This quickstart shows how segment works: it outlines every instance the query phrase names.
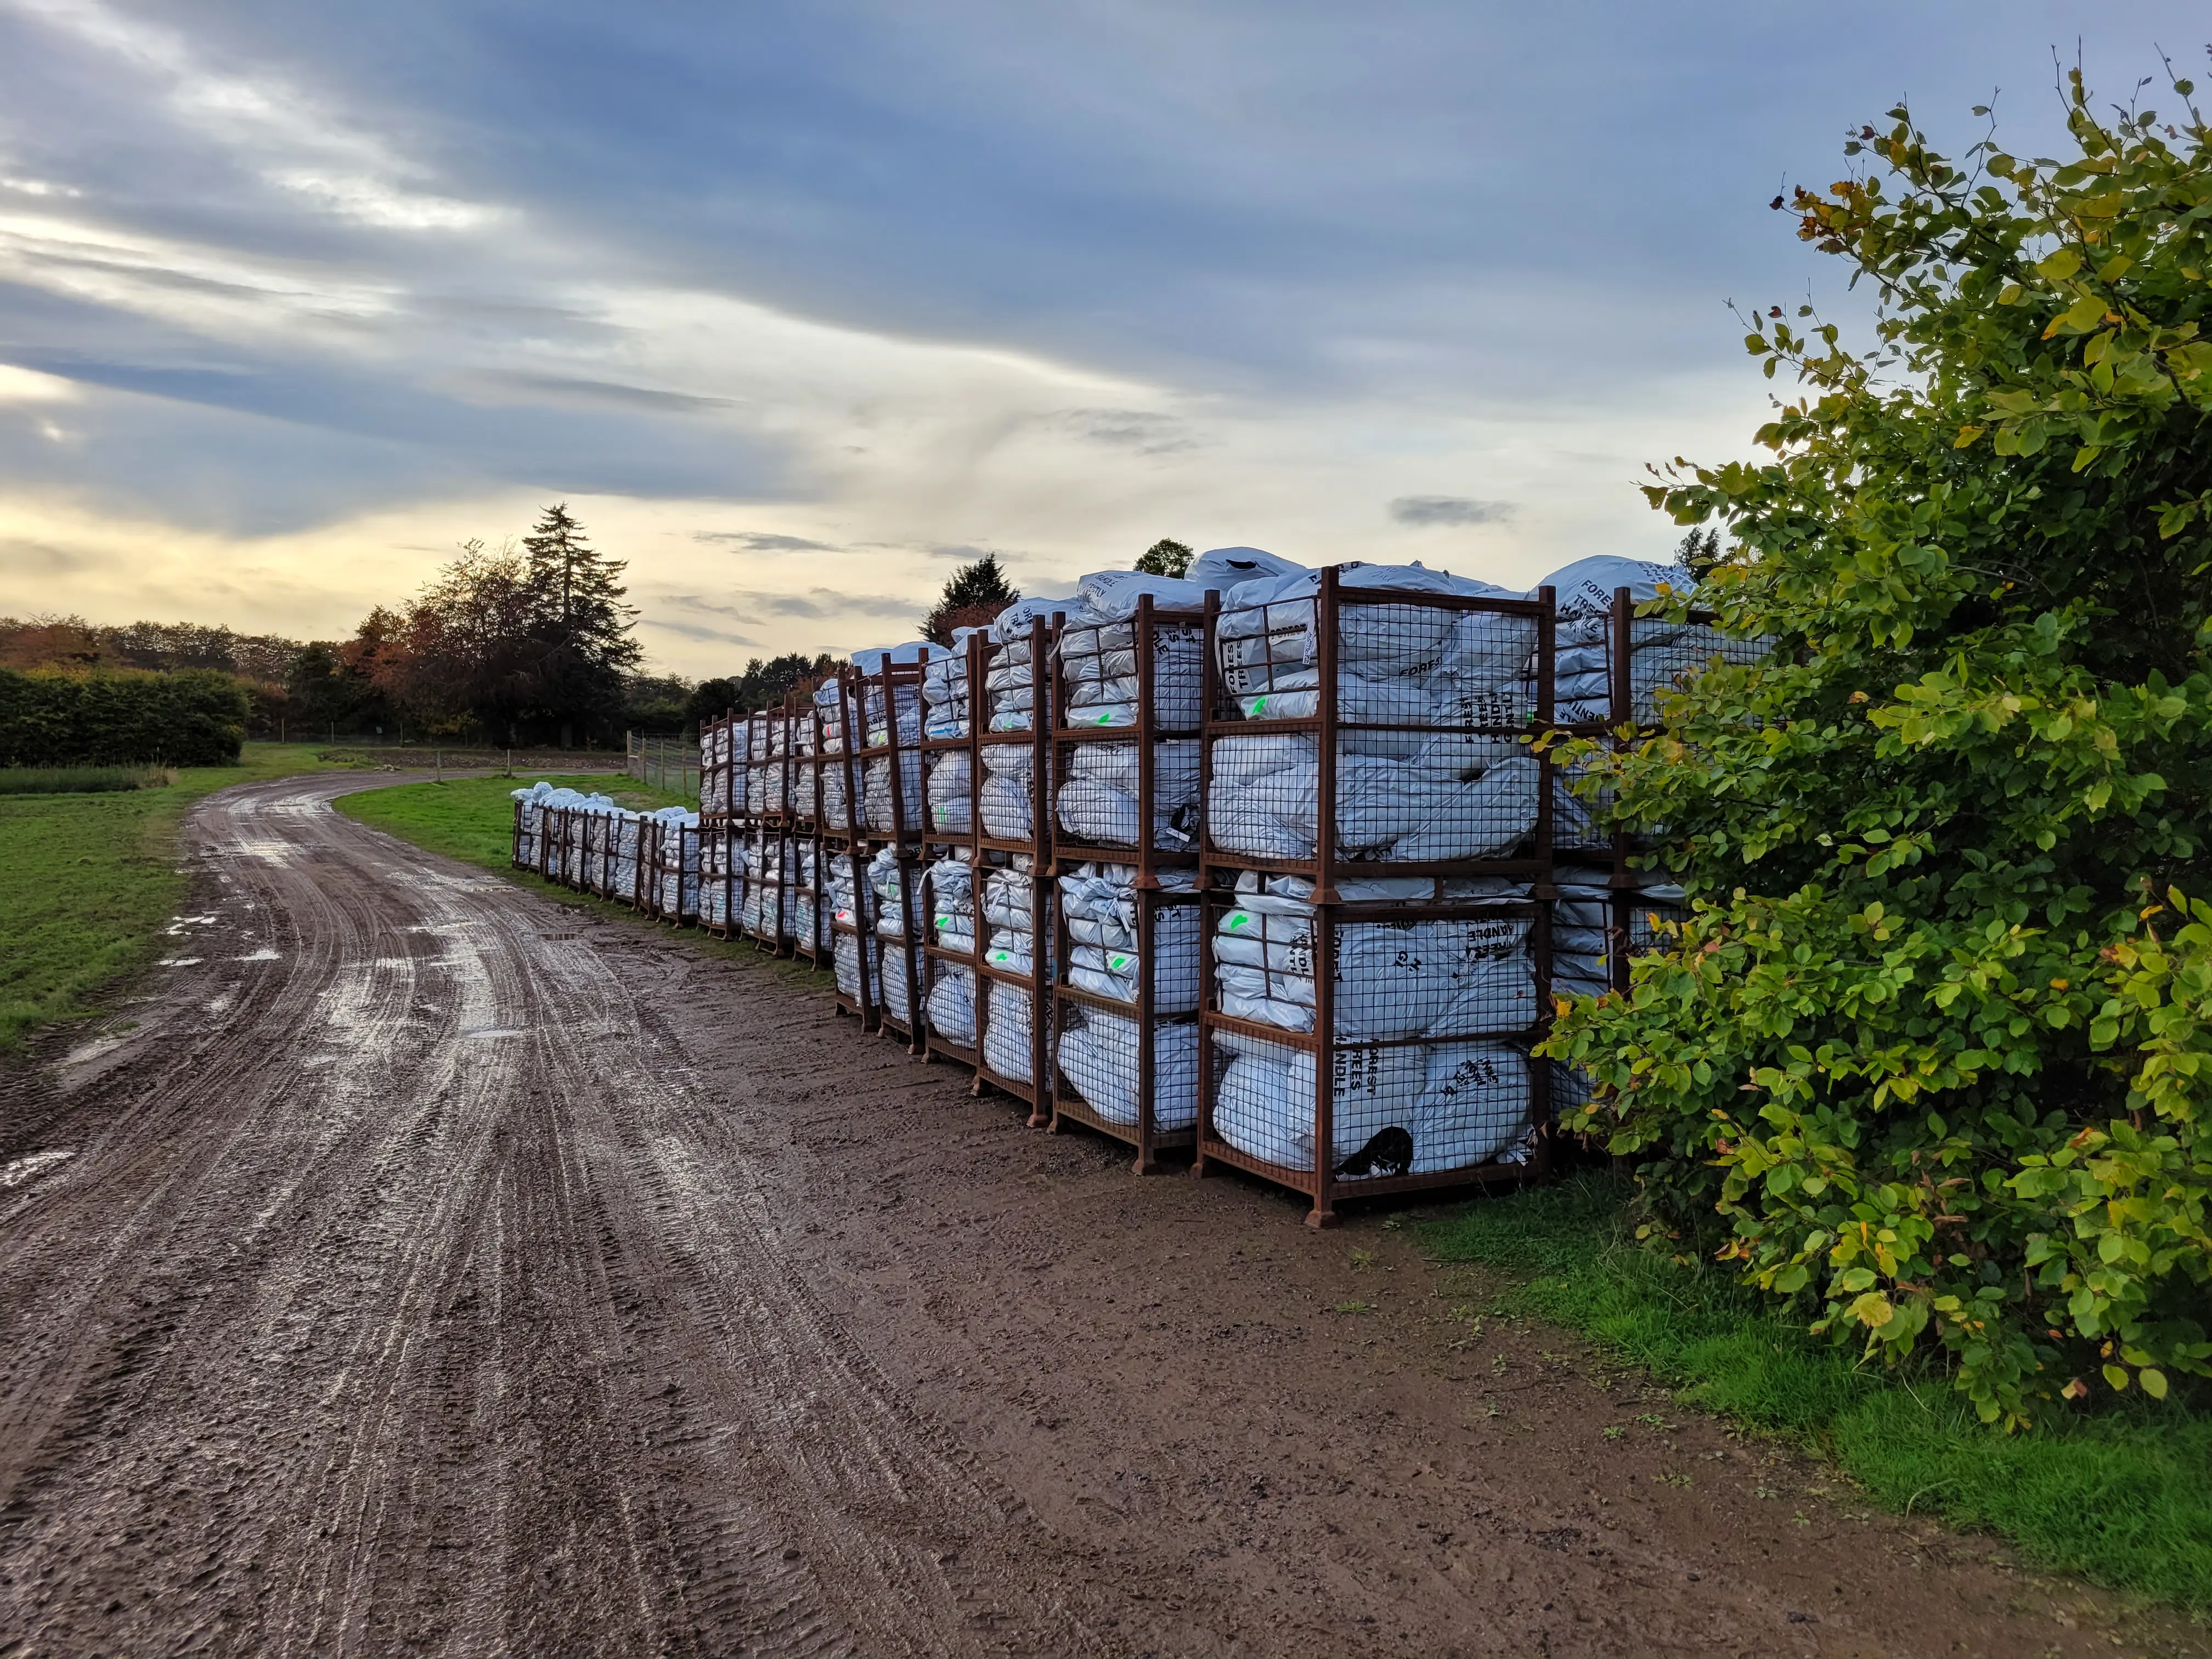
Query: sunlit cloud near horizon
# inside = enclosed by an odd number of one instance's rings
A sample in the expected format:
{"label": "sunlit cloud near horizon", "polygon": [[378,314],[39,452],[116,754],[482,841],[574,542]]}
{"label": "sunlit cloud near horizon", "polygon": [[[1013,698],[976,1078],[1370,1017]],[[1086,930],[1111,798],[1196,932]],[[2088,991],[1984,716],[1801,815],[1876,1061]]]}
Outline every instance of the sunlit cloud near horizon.
{"label": "sunlit cloud near horizon", "polygon": [[2119,99],[2167,52],[2197,65],[2212,26],[2179,3],[2016,6],[2000,35],[1979,5],[1757,8],[1161,5],[493,7],[465,0],[288,13],[229,0],[179,9],[111,0],[0,1],[0,611],[205,622],[313,638],[345,635],[370,606],[404,599],[465,539],[500,542],[560,499],[623,558],[653,663],[702,677],[787,648],[845,650],[902,639],[957,561],[990,550],[1033,592],[1132,560],[1155,538],[1264,545],[1297,560],[1413,560],[1519,585],[1589,552],[1662,555],[1678,537],[1636,489],[1646,462],[1743,454],[1774,390],[1744,358],[1727,304],[1814,300],[1850,326],[1866,313],[1765,205],[1778,188],[1838,176],[1842,131],[1906,96],[1938,141],[1963,151],[1987,101],[2019,149],[2057,143],[2052,48]]}

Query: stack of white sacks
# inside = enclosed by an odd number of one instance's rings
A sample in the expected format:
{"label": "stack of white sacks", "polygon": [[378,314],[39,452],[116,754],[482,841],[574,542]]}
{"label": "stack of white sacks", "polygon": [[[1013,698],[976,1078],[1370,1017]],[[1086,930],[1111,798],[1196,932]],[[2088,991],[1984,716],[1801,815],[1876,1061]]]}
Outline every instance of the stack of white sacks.
{"label": "stack of white sacks", "polygon": [[755,817],[783,811],[786,799],[784,756],[786,746],[783,720],[781,713],[753,714],[745,723],[746,768],[744,811]]}
{"label": "stack of white sacks", "polygon": [[823,860],[812,838],[802,837],[788,841],[786,884],[784,889],[785,932],[800,947],[811,951],[818,950],[822,940],[818,878]]}
{"label": "stack of white sacks", "polygon": [[[1484,1037],[1526,1030],[1537,1012],[1529,918],[1503,912],[1449,920],[1339,921],[1332,979],[1334,1039],[1332,1164],[1342,1164],[1387,1128],[1410,1137],[1409,1173],[1423,1174],[1479,1164],[1507,1151],[1526,1131],[1530,1095],[1526,1057],[1510,1043]],[[1314,910],[1304,878],[1240,875],[1237,903],[1218,921],[1210,944],[1220,1010],[1235,1018],[1304,1033],[1316,1029]],[[1214,1129],[1231,1146],[1295,1170],[1313,1169],[1316,1074],[1312,1054],[1241,1035],[1217,1034],[1230,1060],[1217,1083]],[[1436,890],[1427,879],[1382,878],[1340,884],[1346,903],[1428,902]],[[1514,901],[1525,890],[1497,878],[1473,878],[1444,883],[1443,898],[1455,902]]]}
{"label": "stack of white sacks", "polygon": [[[1563,725],[1613,720],[1611,614],[1615,590],[1627,587],[1633,603],[1640,605],[1666,596],[1687,598],[1695,592],[1695,578],[1685,568],[1673,565],[1601,556],[1578,561],[1547,577],[1541,585],[1554,588],[1558,612],[1554,672],[1554,718]],[[1644,723],[1656,719],[1656,695],[1704,667],[1716,654],[1740,651],[1711,626],[1653,617],[1632,620],[1629,670],[1630,719]]]}
{"label": "stack of white sacks", "polygon": [[840,853],[828,859],[826,889],[830,896],[834,927],[832,951],[835,978],[840,993],[854,1000],[861,996],[860,969],[865,949],[872,993],[880,982],[881,945],[875,935],[876,909],[873,893],[866,881],[855,883],[853,856]]}
{"label": "stack of white sacks", "polygon": [[[1049,686],[1048,664],[1033,660],[1033,624],[1066,610],[1068,600],[1036,596],[1015,602],[990,623],[985,668],[985,731],[996,733],[1035,732],[1042,688]],[[984,743],[980,750],[984,774],[976,793],[975,810],[983,836],[1004,841],[1033,842],[1036,828],[1031,799],[1036,758],[1032,744],[1022,742]]]}
{"label": "stack of white sacks", "polygon": [[[1338,855],[1381,862],[1429,862],[1505,856],[1535,827],[1540,769],[1524,745],[1510,736],[1468,732],[1467,726],[1523,726],[1533,714],[1528,691],[1535,641],[1534,624],[1519,617],[1417,605],[1340,606],[1338,718],[1383,728],[1341,732],[1336,775]],[[1234,587],[1221,601],[1218,664],[1224,688],[1250,720],[1309,718],[1318,710],[1317,572],[1261,577]],[[1319,750],[1312,732],[1220,738],[1214,744],[1208,831],[1224,852],[1268,858],[1311,858],[1316,852]],[[1519,592],[1413,567],[1343,566],[1339,586],[1519,599]]]}
{"label": "stack of white sacks", "polygon": [[878,943],[878,1009],[903,1025],[910,1021],[908,945],[911,941],[919,963],[921,918],[921,894],[913,864],[899,857],[896,849],[888,846],[878,850],[867,866],[867,882],[872,891],[875,919],[874,933]]}
{"label": "stack of white sacks", "polygon": [[[641,890],[638,866],[641,822],[647,818],[659,819],[673,826],[698,825],[699,814],[684,807],[667,807],[647,814],[628,811],[604,794],[580,792],[542,781],[509,793],[520,805],[520,837],[517,860],[556,878],[604,885],[607,896],[626,898]],[[581,846],[572,849],[555,846],[543,839],[546,811],[550,808],[563,808],[591,814]],[[697,905],[697,872],[696,866],[690,872],[694,908]]]}
{"label": "stack of white sacks", "polygon": [[[926,665],[921,689],[923,738],[933,740],[959,739],[970,734],[971,703],[968,677],[969,641],[981,630],[965,628],[955,630],[950,652],[933,656]],[[928,833],[963,838],[973,833],[971,755],[966,747],[931,751],[926,757],[925,820]]]}
{"label": "stack of white sacks", "polygon": [[543,869],[549,874],[556,873],[545,866],[551,848],[543,838],[547,809],[555,808],[583,808],[609,811],[619,810],[611,798],[595,793],[586,793],[542,781],[511,792],[511,798],[520,804],[516,862],[527,867]]}
{"label": "stack of white sacks", "polygon": [[739,834],[726,819],[702,824],[700,835],[700,922],[709,928],[726,928],[740,925],[747,896]]}
{"label": "stack of white sacks", "polygon": [[[930,939],[939,948],[968,955],[975,953],[976,939],[974,871],[970,849],[963,847],[925,866],[923,881]],[[977,1041],[975,976],[972,968],[932,959],[929,967],[930,987],[926,1000],[925,1015],[932,1030],[953,1045],[972,1050]]]}
{"label": "stack of white sacks", "polygon": [[[1029,854],[1018,854],[985,872],[981,889],[984,961],[1002,973],[1036,975],[1041,946],[1049,943],[1039,936],[1040,916],[1035,860]],[[1035,1008],[1030,988],[988,979],[981,1053],[984,1065],[1006,1080],[1024,1084],[1035,1082],[1032,1053]]]}
{"label": "stack of white sacks", "polygon": [[[817,689],[813,701],[819,733],[820,763],[820,794],[819,830],[825,834],[847,835],[853,828],[847,789],[845,732],[848,716],[845,708],[846,690],[844,681],[833,677]],[[857,708],[851,714],[856,738],[861,735]]]}
{"label": "stack of white sacks", "polygon": [[742,729],[725,720],[707,723],[702,730],[701,741],[702,813],[726,817],[742,809],[742,783],[736,775],[741,768],[732,763],[738,745],[732,733]]}
{"label": "stack of white sacks", "polygon": [[679,807],[668,807],[648,815],[662,820],[661,852],[659,872],[647,878],[659,915],[681,921],[699,915],[701,887],[701,822],[699,813]]}
{"label": "stack of white sacks", "polygon": [[[1195,1017],[1200,1001],[1200,910],[1194,903],[1155,902],[1152,962],[1139,957],[1135,870],[1121,865],[1085,863],[1060,878],[1057,886],[1069,941],[1068,981],[1079,989],[1130,1005],[1126,1017],[1088,1006],[1064,1005],[1056,1053],[1060,1070],[1098,1117],[1120,1125],[1134,1125],[1139,1117],[1139,1029],[1136,1011],[1142,977],[1150,973],[1153,996],[1153,1110],[1157,1131],[1188,1129],[1196,1120],[1198,1042]],[[1183,893],[1196,890],[1195,873],[1169,869],[1158,876],[1163,888]]]}
{"label": "stack of white sacks", "polygon": [[863,824],[875,834],[890,835],[902,826],[908,836],[919,835],[922,828],[921,757],[918,747],[922,728],[921,687],[909,681],[896,682],[888,700],[879,675],[886,664],[904,665],[926,664],[938,649],[925,641],[856,653],[852,660],[866,677],[861,705],[865,727],[862,747],[880,750],[890,744],[896,730],[898,793],[896,821],[892,794],[893,757],[886,753],[865,761],[863,770]]}

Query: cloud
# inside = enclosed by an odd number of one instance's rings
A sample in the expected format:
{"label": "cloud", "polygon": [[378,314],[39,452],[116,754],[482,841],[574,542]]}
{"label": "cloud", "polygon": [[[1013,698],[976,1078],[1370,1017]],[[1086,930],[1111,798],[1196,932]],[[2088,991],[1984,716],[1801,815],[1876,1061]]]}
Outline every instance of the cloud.
{"label": "cloud", "polygon": [[818,586],[804,593],[744,592],[736,595],[745,611],[770,617],[820,621],[848,617],[889,619],[912,619],[927,607],[918,600],[846,593]]}
{"label": "cloud", "polygon": [[755,552],[811,551],[836,551],[829,544],[799,537],[768,532],[708,531],[692,532],[691,539],[701,543],[726,544]]}
{"label": "cloud", "polygon": [[672,621],[647,616],[640,618],[639,626],[674,635],[684,639],[697,641],[758,647],[760,642],[750,636],[702,624]]}
{"label": "cloud", "polygon": [[1516,509],[1513,502],[1442,495],[1400,496],[1389,503],[1389,516],[1398,523],[1419,526],[1503,524],[1511,520]]}
{"label": "cloud", "polygon": [[1142,455],[1162,455],[1192,450],[1200,443],[1183,421],[1168,414],[1124,409],[1075,409],[1052,412],[1039,418],[1038,424],[1061,431],[1083,441]]}
{"label": "cloud", "polygon": [[558,400],[644,410],[661,413],[691,414],[736,407],[736,400],[569,376],[511,372],[481,377],[486,384],[521,392],[545,393]]}

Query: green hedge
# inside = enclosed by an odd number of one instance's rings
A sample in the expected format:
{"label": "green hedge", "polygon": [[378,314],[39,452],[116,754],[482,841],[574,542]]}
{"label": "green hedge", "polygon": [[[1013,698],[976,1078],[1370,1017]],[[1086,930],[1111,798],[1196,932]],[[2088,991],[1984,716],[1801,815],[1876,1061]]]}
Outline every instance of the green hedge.
{"label": "green hedge", "polygon": [[206,669],[165,673],[0,670],[0,766],[165,765],[234,765],[239,759],[249,710],[247,693],[231,676]]}

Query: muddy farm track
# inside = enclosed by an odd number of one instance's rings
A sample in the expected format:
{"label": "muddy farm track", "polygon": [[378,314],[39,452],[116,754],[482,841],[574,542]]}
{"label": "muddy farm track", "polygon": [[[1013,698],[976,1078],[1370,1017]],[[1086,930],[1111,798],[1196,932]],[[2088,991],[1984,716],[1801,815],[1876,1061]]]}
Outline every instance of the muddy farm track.
{"label": "muddy farm track", "polygon": [[187,829],[196,897],[155,986],[99,1035],[9,1075],[0,1136],[0,1654],[938,1655],[1912,1655],[2196,1651],[2200,1632],[2006,1566],[1990,1544],[1875,1515],[1812,1468],[1643,1396],[1553,1333],[1449,1316],[1455,1290],[1370,1217],[1316,1237],[1290,1201],[1240,1180],[1136,1179],[1106,1143],[1028,1131],[1016,1109],[838,1021],[827,994],[766,963],[728,963],[398,844],[330,809],[358,781],[326,776],[245,787],[203,803]]}

